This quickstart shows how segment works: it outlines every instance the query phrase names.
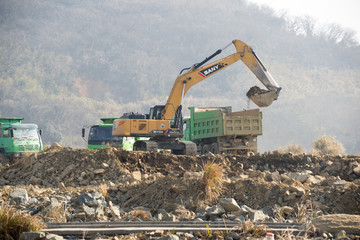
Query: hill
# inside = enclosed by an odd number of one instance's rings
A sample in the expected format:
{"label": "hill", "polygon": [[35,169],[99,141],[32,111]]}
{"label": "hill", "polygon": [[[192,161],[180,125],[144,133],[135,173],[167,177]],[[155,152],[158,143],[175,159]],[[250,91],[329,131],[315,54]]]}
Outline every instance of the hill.
{"label": "hill", "polygon": [[[312,26],[312,19],[304,18],[291,21],[275,16],[270,9],[260,8],[245,1],[228,0],[217,2],[180,0],[173,3],[164,0],[108,1],[20,1],[1,1],[0,42],[0,116],[23,116],[27,122],[36,122],[44,131],[43,138],[46,144],[58,142],[66,146],[86,146],[80,136],[82,126],[97,123],[101,117],[117,117],[128,111],[147,112],[151,105],[164,103],[180,70],[199,62],[234,39],[239,39],[252,46],[283,90],[278,101],[268,108],[262,110],[264,114],[264,135],[259,138],[259,151],[268,151],[291,143],[300,144],[310,150],[312,140],[321,135],[332,135],[343,143],[348,153],[360,153],[360,144],[358,119],[360,115],[360,88],[359,77],[360,48],[352,33],[335,26],[316,32]],[[185,113],[188,106],[232,106],[235,111],[255,106],[247,102],[245,94],[250,87],[259,83],[246,67],[239,63],[192,88],[183,101]],[[224,56],[233,52],[229,47]]]}

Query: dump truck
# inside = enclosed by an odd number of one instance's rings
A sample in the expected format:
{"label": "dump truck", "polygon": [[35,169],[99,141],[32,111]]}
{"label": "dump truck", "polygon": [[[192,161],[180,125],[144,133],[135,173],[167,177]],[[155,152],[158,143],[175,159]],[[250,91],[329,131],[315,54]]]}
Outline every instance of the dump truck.
{"label": "dump truck", "polygon": [[[113,136],[112,133],[113,122],[115,118],[101,118],[102,124],[100,124],[84,127],[82,129],[82,135],[83,139],[87,142],[87,149],[96,149],[105,148],[108,146],[114,147],[118,147],[127,150],[132,150],[134,142],[135,142],[135,138],[131,137],[125,137]],[[87,139],[85,137],[87,127],[89,131]]]}
{"label": "dump truck", "polygon": [[23,124],[22,121],[24,118],[9,117],[7,118],[0,118],[0,159],[2,163],[8,162],[16,158],[24,157],[27,153],[37,152],[43,149],[43,146],[41,138],[41,131],[36,124]]}
{"label": "dump truck", "polygon": [[232,112],[232,106],[228,106],[226,107],[189,107],[190,113],[190,117],[184,118],[184,135],[183,140],[195,142],[198,150],[198,154],[204,154],[211,152],[215,154],[219,153],[244,154],[251,152],[256,153],[257,151],[257,136],[262,135],[262,113],[259,109],[255,109]]}

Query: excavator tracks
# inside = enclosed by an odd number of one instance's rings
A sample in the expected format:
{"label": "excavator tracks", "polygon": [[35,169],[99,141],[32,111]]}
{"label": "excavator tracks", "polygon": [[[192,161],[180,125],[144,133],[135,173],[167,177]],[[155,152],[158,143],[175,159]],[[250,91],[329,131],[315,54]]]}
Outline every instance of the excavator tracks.
{"label": "excavator tracks", "polygon": [[134,143],[134,148],[133,146],[134,151],[157,151],[161,149],[164,150],[171,150],[172,153],[178,155],[196,155],[197,153],[197,148],[196,144],[190,141],[180,141],[176,140],[172,141],[160,140],[139,140]]}

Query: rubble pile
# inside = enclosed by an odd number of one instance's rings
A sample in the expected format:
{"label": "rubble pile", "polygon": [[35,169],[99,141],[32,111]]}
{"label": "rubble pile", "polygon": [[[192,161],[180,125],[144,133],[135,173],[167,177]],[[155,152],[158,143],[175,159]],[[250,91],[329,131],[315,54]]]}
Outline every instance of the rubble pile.
{"label": "rubble pile", "polygon": [[[215,220],[227,219],[242,222],[248,219],[255,221],[286,221],[300,218],[300,211],[304,208],[317,216],[333,214],[353,214],[360,215],[360,156],[321,156],[268,153],[251,156],[227,155],[179,156],[164,152],[134,152],[113,148],[95,150],[66,148],[54,146],[45,151],[31,155],[11,165],[3,167],[0,172],[1,198],[3,203],[8,203],[33,215],[39,215],[47,222],[96,221],[141,221],[148,220],[171,221]],[[210,162],[220,163],[224,172],[225,180],[220,197],[212,201],[205,199],[201,185],[202,171],[204,164]]]}

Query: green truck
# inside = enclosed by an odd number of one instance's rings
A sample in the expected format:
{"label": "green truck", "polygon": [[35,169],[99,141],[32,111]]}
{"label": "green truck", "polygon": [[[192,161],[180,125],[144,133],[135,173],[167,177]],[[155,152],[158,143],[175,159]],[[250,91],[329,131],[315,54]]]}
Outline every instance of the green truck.
{"label": "green truck", "polygon": [[95,125],[89,126],[89,132],[87,140],[85,138],[86,127],[82,127],[82,137],[87,141],[87,145],[88,149],[95,149],[104,148],[108,146],[119,147],[128,150],[132,150],[135,139],[132,137],[121,137],[113,136],[112,133],[113,122],[115,118],[101,118],[102,124]]}
{"label": "green truck", "polygon": [[25,118],[0,118],[0,158],[2,163],[6,163],[4,162],[15,158],[19,158],[24,156],[28,153],[37,152],[43,149],[43,146],[41,138],[41,132],[36,124],[24,124],[20,122]]}
{"label": "green truck", "polygon": [[257,151],[257,136],[262,135],[262,112],[258,109],[246,110],[242,111],[232,112],[232,108],[230,106],[226,107],[209,107],[205,108],[189,107],[190,113],[190,117],[184,118],[184,135],[182,140],[196,142],[198,154],[205,154],[209,152],[215,153],[244,154],[251,152],[256,153]]}

